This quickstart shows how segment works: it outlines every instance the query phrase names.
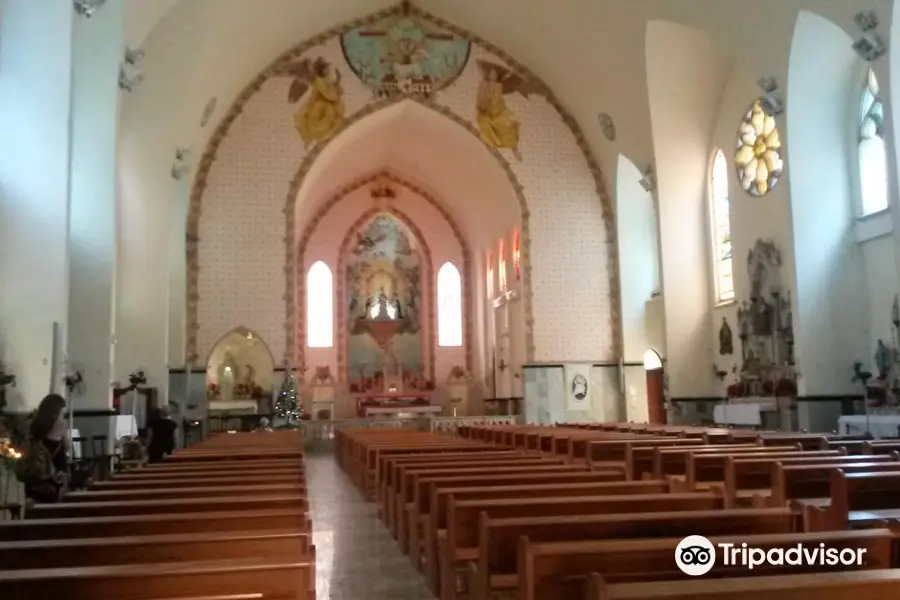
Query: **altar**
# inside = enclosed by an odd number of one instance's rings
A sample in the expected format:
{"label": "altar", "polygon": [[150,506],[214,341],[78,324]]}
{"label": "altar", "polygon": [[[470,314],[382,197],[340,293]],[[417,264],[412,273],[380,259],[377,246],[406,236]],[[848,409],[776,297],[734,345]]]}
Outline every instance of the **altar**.
{"label": "altar", "polygon": [[362,417],[408,414],[437,416],[443,412],[442,406],[432,405],[430,401],[430,395],[394,394],[366,394],[356,396],[357,416]]}

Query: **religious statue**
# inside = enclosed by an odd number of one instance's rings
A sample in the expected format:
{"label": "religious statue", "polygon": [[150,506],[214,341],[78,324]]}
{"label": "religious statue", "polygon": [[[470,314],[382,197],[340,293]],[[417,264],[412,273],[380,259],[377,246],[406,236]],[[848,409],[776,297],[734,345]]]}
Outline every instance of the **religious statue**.
{"label": "religious statue", "polygon": [[722,320],[722,324],[719,331],[719,355],[729,355],[733,354],[733,340],[732,331],[727,321],[727,318],[723,316]]}
{"label": "religious statue", "polygon": [[250,389],[252,389],[255,384],[255,368],[251,365],[247,363],[245,372],[243,378],[242,383]]}
{"label": "religious statue", "polygon": [[883,380],[887,377],[894,362],[895,358],[895,351],[887,346],[881,338],[877,342],[877,348],[874,358],[876,366],[878,370],[878,378]]}
{"label": "religious statue", "polygon": [[397,293],[396,290],[392,293],[391,304],[394,308],[395,316],[396,319],[403,319],[402,306]]}
{"label": "religious statue", "polygon": [[345,111],[340,72],[323,58],[319,57],[313,61],[307,58],[288,66],[288,74],[295,76],[289,90],[288,99],[290,103],[297,103],[307,91],[312,89],[305,104],[295,115],[295,125],[307,149],[313,143],[329,138],[340,128],[344,121]]}
{"label": "religious statue", "polygon": [[478,63],[482,74],[482,80],[477,91],[476,104],[476,114],[479,131],[484,142],[491,148],[510,149],[516,159],[521,161],[522,157],[518,147],[520,122],[517,117],[508,107],[505,100],[505,95],[517,91],[527,98],[530,93],[544,93],[542,86],[524,77],[515,74],[509,69],[503,66],[479,59]]}

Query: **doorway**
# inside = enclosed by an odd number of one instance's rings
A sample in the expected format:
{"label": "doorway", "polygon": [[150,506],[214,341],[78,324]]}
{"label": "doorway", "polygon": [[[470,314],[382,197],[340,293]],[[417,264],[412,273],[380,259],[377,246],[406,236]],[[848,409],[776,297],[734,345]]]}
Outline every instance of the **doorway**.
{"label": "doorway", "polygon": [[664,378],[664,369],[661,357],[654,349],[648,349],[644,355],[644,365],[646,376],[646,384],[648,408],[648,419],[650,424],[659,425],[667,425],[667,415],[665,407]]}

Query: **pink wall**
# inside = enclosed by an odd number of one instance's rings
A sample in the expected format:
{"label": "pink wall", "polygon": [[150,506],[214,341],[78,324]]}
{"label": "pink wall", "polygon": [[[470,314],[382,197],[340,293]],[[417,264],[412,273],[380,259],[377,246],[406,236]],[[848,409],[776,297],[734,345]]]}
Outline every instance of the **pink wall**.
{"label": "pink wall", "polygon": [[[436,278],[439,267],[449,260],[459,269],[463,277],[463,294],[464,298],[463,317],[465,326],[468,309],[465,299],[470,292],[471,275],[466,280],[464,251],[447,220],[428,200],[410,189],[395,185],[398,197],[391,202],[393,213],[401,222],[407,219],[414,236],[421,235],[417,242],[423,249],[423,263],[427,263],[429,255],[431,264],[423,264],[423,276],[430,279],[423,287],[424,314],[428,314],[423,325],[424,340],[433,348],[435,378],[438,385],[442,385],[453,365],[466,365],[465,334],[463,347],[438,347],[436,340],[437,316],[434,309],[434,296],[436,292]],[[335,345],[331,348],[305,348],[305,365],[310,373],[317,367],[329,366],[338,379],[345,379],[345,374],[340,369],[340,344],[346,343],[346,339],[338,328],[342,313],[344,300],[339,296],[343,274],[338,272],[340,260],[340,248],[351,228],[376,206],[369,194],[369,186],[364,186],[346,195],[327,212],[311,233],[302,258],[304,275],[315,262],[321,260],[333,270],[335,295]],[[301,311],[306,309],[306,297],[298,298]],[[307,344],[305,338],[296,340],[298,344]]]}

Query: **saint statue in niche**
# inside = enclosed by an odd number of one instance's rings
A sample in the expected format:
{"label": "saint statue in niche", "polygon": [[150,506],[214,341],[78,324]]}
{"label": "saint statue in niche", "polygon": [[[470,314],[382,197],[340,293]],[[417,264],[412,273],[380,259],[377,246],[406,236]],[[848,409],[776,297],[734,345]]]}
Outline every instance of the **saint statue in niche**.
{"label": "saint statue in niche", "polygon": [[729,355],[733,354],[733,336],[732,331],[726,317],[722,317],[722,324],[719,331],[719,355]]}

